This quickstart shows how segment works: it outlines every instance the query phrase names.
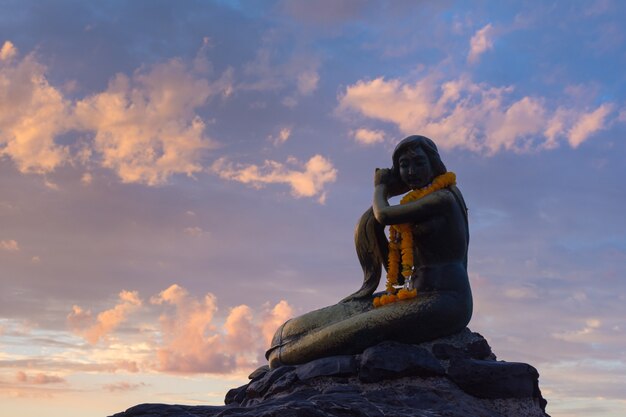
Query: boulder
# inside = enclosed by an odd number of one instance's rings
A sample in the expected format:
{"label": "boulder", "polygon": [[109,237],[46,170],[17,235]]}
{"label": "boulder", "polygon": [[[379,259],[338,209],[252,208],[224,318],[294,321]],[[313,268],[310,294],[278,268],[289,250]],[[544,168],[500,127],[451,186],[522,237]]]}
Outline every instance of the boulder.
{"label": "boulder", "polygon": [[326,417],[380,417],[393,415],[399,417],[424,417],[436,415],[451,417],[481,416],[488,417],[545,417],[546,402],[539,389],[537,370],[528,364],[511,362],[497,361],[487,341],[480,335],[466,329],[457,334],[418,345],[385,342],[367,349],[359,355],[345,355],[322,358],[297,366],[285,366],[272,370],[262,367],[252,373],[248,384],[230,390],[226,395],[225,406],[192,406],[153,404],[144,404],[133,407],[112,417]]}

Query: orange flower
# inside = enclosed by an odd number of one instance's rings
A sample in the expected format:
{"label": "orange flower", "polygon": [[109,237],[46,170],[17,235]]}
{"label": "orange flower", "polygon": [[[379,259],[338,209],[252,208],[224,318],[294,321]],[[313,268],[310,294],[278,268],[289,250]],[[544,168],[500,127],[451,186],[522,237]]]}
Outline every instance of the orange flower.
{"label": "orange flower", "polygon": [[417,295],[417,289],[409,290],[403,288],[398,291],[397,297],[401,300],[415,298]]}
{"label": "orange flower", "polygon": [[[407,279],[411,277],[414,266],[412,225],[407,223],[403,224],[391,225],[389,231],[389,248],[386,291],[390,294],[374,298],[374,308],[397,301],[394,294],[398,291],[393,287],[398,284],[398,279],[400,272],[400,265],[402,268],[401,274]],[[407,193],[401,200],[400,204],[406,204],[415,201],[443,188],[456,184],[456,175],[452,172],[448,172],[436,177],[430,185]],[[398,299],[404,299],[416,297],[417,293],[415,289],[410,291],[403,289],[398,294]],[[401,298],[400,293],[405,292],[402,296],[407,298]],[[393,297],[392,301],[389,301],[389,297]]]}

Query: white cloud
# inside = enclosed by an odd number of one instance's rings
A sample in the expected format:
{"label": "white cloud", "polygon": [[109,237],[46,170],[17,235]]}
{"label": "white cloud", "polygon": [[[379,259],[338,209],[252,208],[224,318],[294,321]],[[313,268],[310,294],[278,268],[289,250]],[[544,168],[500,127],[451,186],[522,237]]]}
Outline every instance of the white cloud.
{"label": "white cloud", "polygon": [[522,152],[534,149],[551,148],[558,146],[560,140],[567,140],[572,147],[577,146],[595,132],[607,126],[613,106],[605,103],[591,112],[580,108],[557,107],[551,111],[544,98],[527,96],[513,100],[513,87],[494,87],[484,83],[474,83],[468,76],[463,75],[456,79],[443,81],[440,75],[434,72],[413,83],[406,83],[396,79],[386,80],[382,77],[369,81],[360,81],[347,87],[345,93],[339,97],[338,111],[343,114],[355,113],[368,118],[392,123],[404,134],[421,134],[432,137],[444,150],[459,147],[490,154],[503,150]]}
{"label": "white cloud", "polygon": [[288,159],[288,164],[297,167],[301,166],[301,170],[290,168],[286,165],[275,161],[266,160],[262,166],[237,164],[232,163],[223,158],[217,159],[210,169],[222,178],[237,181],[260,189],[266,184],[290,184],[292,194],[297,198],[318,196],[321,203],[325,202],[325,193],[324,188],[327,183],[336,181],[337,171],[329,160],[320,155],[314,155],[303,165],[293,158]]}
{"label": "white cloud", "polygon": [[19,245],[17,241],[12,239],[10,240],[1,240],[0,243],[0,249],[13,252],[15,251],[19,251]]}
{"label": "white cloud", "polygon": [[493,40],[494,30],[492,24],[487,24],[473,35],[470,41],[470,51],[467,58],[468,62],[472,63],[477,62],[480,56],[485,52],[493,48]]}
{"label": "white cloud", "polygon": [[384,142],[385,135],[383,131],[377,130],[372,130],[363,128],[359,128],[351,132],[355,140],[359,143],[365,145],[372,145],[378,143]]}

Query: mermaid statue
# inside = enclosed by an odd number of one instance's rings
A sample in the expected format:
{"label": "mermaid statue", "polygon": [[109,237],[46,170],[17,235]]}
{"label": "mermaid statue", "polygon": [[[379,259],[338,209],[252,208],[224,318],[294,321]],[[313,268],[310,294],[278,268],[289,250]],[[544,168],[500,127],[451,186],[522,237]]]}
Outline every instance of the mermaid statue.
{"label": "mermaid statue", "polygon": [[[362,215],[355,232],[355,243],[358,257],[364,273],[364,280],[360,289],[338,303],[289,320],[279,327],[266,354],[271,368],[302,363],[328,356],[360,353],[366,348],[384,341],[395,341],[405,343],[419,343],[460,332],[469,322],[473,310],[472,296],[467,273],[467,257],[469,238],[467,210],[463,197],[456,185],[456,175],[447,171],[432,140],[418,135],[404,138],[393,151],[391,169],[376,169],[372,207]],[[379,284],[383,265],[388,272],[385,292],[374,294]],[[389,198],[407,193],[398,205],[390,205]],[[389,240],[385,234],[385,227],[389,227]]]}

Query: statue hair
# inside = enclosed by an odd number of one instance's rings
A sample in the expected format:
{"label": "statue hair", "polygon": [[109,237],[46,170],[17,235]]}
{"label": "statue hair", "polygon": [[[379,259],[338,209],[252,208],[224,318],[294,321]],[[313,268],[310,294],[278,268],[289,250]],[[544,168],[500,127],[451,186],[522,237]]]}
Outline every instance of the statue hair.
{"label": "statue hair", "polygon": [[435,176],[441,175],[447,172],[446,168],[440,157],[436,144],[430,139],[424,136],[418,135],[412,135],[399,142],[394,151],[392,156],[393,164],[392,169],[394,174],[399,178],[399,159],[402,154],[419,148],[425,153],[429,160],[432,169]]}

